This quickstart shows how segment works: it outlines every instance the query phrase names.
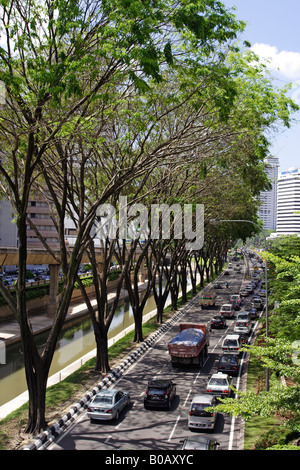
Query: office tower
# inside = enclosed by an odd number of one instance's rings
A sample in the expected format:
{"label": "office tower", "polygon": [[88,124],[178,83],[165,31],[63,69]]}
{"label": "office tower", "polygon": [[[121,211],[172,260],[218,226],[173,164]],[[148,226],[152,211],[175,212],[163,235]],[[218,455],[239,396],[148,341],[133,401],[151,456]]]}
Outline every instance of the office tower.
{"label": "office tower", "polygon": [[278,181],[278,193],[277,216],[277,229],[276,231],[277,235],[288,235],[300,233],[300,168],[289,168],[288,170],[280,173]]}
{"label": "office tower", "polygon": [[265,159],[265,163],[267,164],[266,173],[268,177],[272,184],[272,188],[270,190],[262,192],[260,195],[260,199],[262,204],[258,212],[259,217],[263,222],[263,229],[268,230],[276,230],[277,203],[277,183],[278,177],[279,159],[276,157],[270,156]]}

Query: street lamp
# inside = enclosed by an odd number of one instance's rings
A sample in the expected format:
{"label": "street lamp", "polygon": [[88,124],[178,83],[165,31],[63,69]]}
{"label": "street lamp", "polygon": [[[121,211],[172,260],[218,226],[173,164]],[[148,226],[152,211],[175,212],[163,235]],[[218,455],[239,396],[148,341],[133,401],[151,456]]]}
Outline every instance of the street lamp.
{"label": "street lamp", "polygon": [[[261,227],[257,224],[252,221],[248,220],[222,219],[211,219],[209,223],[214,224],[225,222],[245,222],[253,224],[255,226],[260,230],[264,237],[264,240],[265,252],[267,251],[266,246],[266,237],[265,233]],[[269,321],[268,316],[268,284],[267,267],[267,263],[265,263],[265,273],[266,295],[265,315],[266,323],[266,338],[268,338],[269,334],[269,324],[268,326]],[[267,368],[266,371],[266,391],[269,391],[269,368]]]}

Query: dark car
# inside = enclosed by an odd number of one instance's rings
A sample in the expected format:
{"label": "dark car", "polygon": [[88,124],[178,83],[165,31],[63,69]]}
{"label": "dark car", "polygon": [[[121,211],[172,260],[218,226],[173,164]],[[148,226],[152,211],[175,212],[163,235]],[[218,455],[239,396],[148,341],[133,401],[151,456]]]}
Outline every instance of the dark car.
{"label": "dark car", "polygon": [[231,301],[234,310],[236,311],[240,309],[240,303],[237,302],[239,301],[233,301],[232,303]]}
{"label": "dark car", "polygon": [[226,319],[221,315],[216,315],[212,318],[211,323],[211,328],[225,328],[226,326]]}
{"label": "dark car", "polygon": [[144,399],[144,406],[146,409],[151,408],[163,408],[170,409],[172,402],[176,395],[176,385],[173,381],[168,379],[164,380],[158,379],[153,379],[147,383],[148,385]]}
{"label": "dark car", "polygon": [[257,318],[258,314],[257,313],[257,309],[253,307],[252,307],[248,310],[251,315],[251,319],[253,319]]}
{"label": "dark car", "polygon": [[200,436],[190,436],[185,439],[185,440],[179,442],[181,443],[180,450],[218,450],[220,443],[212,439],[210,439]]}
{"label": "dark car", "polygon": [[240,365],[240,360],[239,355],[232,353],[225,353],[221,355],[217,368],[218,372],[222,372],[229,375],[234,376],[238,376],[239,369]]}
{"label": "dark car", "polygon": [[222,284],[220,283],[215,283],[213,287],[215,288],[213,289],[222,289]]}

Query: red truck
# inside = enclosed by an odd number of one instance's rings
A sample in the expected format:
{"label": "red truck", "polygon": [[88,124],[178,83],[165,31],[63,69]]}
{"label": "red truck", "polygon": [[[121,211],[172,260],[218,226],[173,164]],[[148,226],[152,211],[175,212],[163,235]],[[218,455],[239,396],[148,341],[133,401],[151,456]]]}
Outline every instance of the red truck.
{"label": "red truck", "polygon": [[184,364],[195,365],[201,367],[204,363],[208,353],[209,339],[209,326],[203,324],[183,323],[179,325],[179,333],[172,339],[168,345],[169,354],[171,357],[171,362],[173,366],[186,365]]}

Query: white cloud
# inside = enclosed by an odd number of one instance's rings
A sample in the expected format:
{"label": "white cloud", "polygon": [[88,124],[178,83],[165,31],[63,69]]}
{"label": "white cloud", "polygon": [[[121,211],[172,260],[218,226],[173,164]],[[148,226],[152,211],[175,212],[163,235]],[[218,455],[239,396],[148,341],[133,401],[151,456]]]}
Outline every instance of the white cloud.
{"label": "white cloud", "polygon": [[252,47],[253,52],[258,55],[263,62],[268,61],[267,65],[269,69],[273,72],[277,72],[286,79],[290,81],[300,80],[300,52],[284,51],[279,51],[277,47],[266,44],[260,43],[255,43]]}

